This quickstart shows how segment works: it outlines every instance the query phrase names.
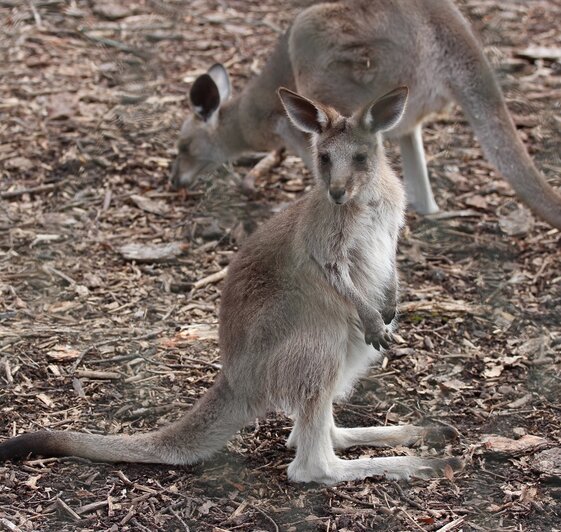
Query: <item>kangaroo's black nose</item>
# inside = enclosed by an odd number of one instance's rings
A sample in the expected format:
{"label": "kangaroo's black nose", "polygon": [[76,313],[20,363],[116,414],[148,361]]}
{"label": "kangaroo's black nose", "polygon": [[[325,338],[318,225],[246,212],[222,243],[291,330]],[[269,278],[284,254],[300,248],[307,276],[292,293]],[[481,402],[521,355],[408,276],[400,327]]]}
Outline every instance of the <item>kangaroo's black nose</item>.
{"label": "kangaroo's black nose", "polygon": [[345,193],[346,192],[344,188],[337,188],[335,189],[331,189],[330,188],[329,193],[331,197],[335,202],[339,202],[344,197]]}

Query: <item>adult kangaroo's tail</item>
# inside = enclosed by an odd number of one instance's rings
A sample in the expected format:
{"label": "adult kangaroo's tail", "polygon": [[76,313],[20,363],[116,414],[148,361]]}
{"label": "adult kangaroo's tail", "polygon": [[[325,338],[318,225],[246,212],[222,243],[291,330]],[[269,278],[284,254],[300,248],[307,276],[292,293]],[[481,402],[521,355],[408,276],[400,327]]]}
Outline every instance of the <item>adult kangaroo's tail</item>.
{"label": "adult kangaroo's tail", "polygon": [[453,96],[462,107],[480,142],[485,155],[510,183],[522,201],[530,207],[534,213],[553,226],[561,230],[561,194],[550,186],[542,174],[538,171],[518,135],[493,72],[478,43],[466,23],[462,35],[450,33],[450,26],[441,29],[441,37],[445,44],[442,48],[445,53],[442,57]]}
{"label": "adult kangaroo's tail", "polygon": [[100,435],[59,431],[42,431],[25,434],[10,439],[0,444],[0,461],[24,457],[30,454],[46,456],[77,456],[97,461],[112,462],[135,462],[173,464],[191,464],[207,458],[222,447],[233,434],[251,419],[249,410],[245,406],[235,395],[223,375],[219,375],[216,382],[188,413],[176,422],[155,432],[135,435]]}

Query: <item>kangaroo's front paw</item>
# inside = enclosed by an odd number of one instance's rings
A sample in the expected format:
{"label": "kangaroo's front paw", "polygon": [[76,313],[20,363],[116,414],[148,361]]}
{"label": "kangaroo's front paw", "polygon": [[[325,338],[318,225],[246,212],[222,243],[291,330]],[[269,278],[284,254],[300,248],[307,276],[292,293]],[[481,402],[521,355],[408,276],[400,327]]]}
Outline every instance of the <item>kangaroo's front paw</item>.
{"label": "kangaroo's front paw", "polygon": [[381,320],[379,324],[376,320],[374,323],[371,322],[365,326],[365,342],[378,350],[382,347],[387,349],[392,341],[391,332]]}
{"label": "kangaroo's front paw", "polygon": [[397,308],[395,307],[390,307],[392,308],[384,309],[382,312],[382,317],[385,324],[388,325],[393,321],[397,314]]}

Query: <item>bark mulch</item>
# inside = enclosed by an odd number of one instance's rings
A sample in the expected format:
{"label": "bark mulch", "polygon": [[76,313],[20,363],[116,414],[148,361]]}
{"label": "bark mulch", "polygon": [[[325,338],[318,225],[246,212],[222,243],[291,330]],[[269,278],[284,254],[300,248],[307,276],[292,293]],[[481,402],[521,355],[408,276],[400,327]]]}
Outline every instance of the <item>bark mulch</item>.
{"label": "bark mulch", "polygon": [[[166,178],[179,126],[186,113],[189,82],[217,60],[227,65],[237,91],[261,68],[279,33],[287,27],[297,10],[270,0],[216,0],[111,2],[76,0],[0,0],[0,295],[0,429],[3,437],[41,428],[111,433],[147,431],[173,420],[207,390],[219,368],[216,331],[222,272],[245,235],[275,210],[299,196],[311,182],[297,158],[289,156],[267,176],[258,177],[256,198],[246,199],[238,185],[251,166],[235,165],[178,193],[170,191]],[[561,372],[561,238],[558,231],[526,215],[510,189],[485,160],[460,111],[455,108],[425,126],[427,157],[442,215],[429,220],[411,214],[399,248],[403,300],[399,337],[381,367],[373,368],[348,403],[337,406],[336,415],[341,424],[446,423],[459,428],[461,442],[443,451],[465,457],[467,468],[455,478],[399,483],[374,479],[325,487],[288,484],[285,469],[294,454],[283,446],[291,422],[277,413],[246,428],[216,458],[195,467],[96,464],[74,459],[36,459],[0,465],[0,529],[16,530],[248,530],[252,531],[471,530],[551,531],[561,529]],[[520,134],[538,164],[553,185],[561,186],[559,102],[561,98],[561,7],[553,1],[463,0],[460,6],[478,30],[499,76]],[[146,261],[125,258],[135,248],[167,244],[170,260]],[[385,451],[362,448],[343,453],[348,457],[436,452],[428,448]]]}

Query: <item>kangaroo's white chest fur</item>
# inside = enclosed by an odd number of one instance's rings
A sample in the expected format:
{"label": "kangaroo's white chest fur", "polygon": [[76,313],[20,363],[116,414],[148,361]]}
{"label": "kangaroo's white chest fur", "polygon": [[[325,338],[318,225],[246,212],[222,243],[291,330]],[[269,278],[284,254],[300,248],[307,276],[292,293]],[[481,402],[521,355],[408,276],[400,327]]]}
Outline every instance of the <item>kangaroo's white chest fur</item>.
{"label": "kangaroo's white chest fur", "polygon": [[348,265],[351,277],[356,286],[370,297],[378,301],[382,298],[384,290],[392,276],[397,236],[399,227],[395,219],[395,215],[391,218],[387,216],[381,216],[379,212],[363,212],[361,216],[361,220],[354,230],[348,246]]}

